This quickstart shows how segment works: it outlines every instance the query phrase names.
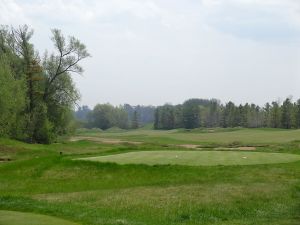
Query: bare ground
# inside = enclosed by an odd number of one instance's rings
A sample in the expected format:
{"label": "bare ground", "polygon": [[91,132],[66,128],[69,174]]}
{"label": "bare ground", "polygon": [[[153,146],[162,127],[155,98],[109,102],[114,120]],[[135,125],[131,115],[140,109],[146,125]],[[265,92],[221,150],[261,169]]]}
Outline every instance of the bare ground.
{"label": "bare ground", "polygon": [[[74,142],[75,141],[85,140],[102,143],[107,144],[130,144],[137,145],[145,143],[143,142],[130,141],[126,141],[119,139],[113,139],[97,137],[76,136],[75,136],[70,138],[70,141]],[[256,150],[256,147],[252,146],[242,146],[240,147],[218,147],[213,149],[216,150],[236,150],[251,151]],[[191,144],[181,144],[177,145],[174,145],[173,146],[180,147],[190,149],[198,149],[200,150],[202,146],[201,145]],[[166,146],[171,146],[173,145],[168,145]]]}
{"label": "bare ground", "polygon": [[243,146],[241,147],[231,147],[233,148],[225,147],[219,147],[213,149],[215,150],[241,150],[248,151],[252,151],[256,150],[256,147],[250,146]]}

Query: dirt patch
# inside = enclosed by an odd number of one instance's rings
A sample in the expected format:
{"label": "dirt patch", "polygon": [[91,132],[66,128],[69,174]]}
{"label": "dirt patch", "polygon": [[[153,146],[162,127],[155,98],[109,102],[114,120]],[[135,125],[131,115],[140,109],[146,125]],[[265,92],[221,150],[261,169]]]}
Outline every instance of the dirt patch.
{"label": "dirt patch", "polygon": [[133,144],[135,145],[142,144],[142,142],[126,141],[125,141],[118,139],[109,139],[97,137],[87,137],[81,136],[78,136],[70,138],[70,141],[75,141],[86,140],[90,141],[103,143],[106,144]]}
{"label": "dirt patch", "polygon": [[186,148],[193,149],[201,149],[201,146],[193,144],[183,144],[179,145],[176,146]]}
{"label": "dirt patch", "polygon": [[230,147],[232,148],[228,147],[219,147],[213,149],[215,150],[238,150],[247,151],[251,151],[256,150],[256,147],[250,146],[244,146],[242,147]]}

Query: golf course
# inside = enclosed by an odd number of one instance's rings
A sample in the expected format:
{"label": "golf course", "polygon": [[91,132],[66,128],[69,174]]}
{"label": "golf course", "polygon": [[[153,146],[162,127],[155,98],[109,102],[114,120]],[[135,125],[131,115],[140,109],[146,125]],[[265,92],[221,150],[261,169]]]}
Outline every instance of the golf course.
{"label": "golf course", "polygon": [[125,130],[113,128],[106,131],[83,129],[77,131],[74,135],[61,138],[57,143],[45,145],[41,144],[29,144],[5,138],[0,139],[0,225],[6,225],[177,225],[181,224],[192,225],[196,224],[211,225],[254,225],[258,224],[273,225],[296,225],[300,223],[300,130],[225,128],[184,130],[178,129],[163,131],[154,130],[147,126],[136,130]]}
{"label": "golf course", "polygon": [[0,3],[0,225],[300,225],[300,63],[300,1],[292,0],[261,1],[255,0],[205,0],[195,1],[117,0],[85,1],[5,0]]}

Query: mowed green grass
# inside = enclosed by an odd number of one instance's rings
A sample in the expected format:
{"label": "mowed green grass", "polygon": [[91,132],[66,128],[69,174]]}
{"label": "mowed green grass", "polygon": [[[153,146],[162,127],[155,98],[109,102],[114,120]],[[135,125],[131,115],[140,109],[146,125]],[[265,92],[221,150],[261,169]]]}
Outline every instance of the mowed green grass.
{"label": "mowed green grass", "polygon": [[13,211],[8,211],[0,210],[0,225],[79,225],[75,223],[49,216],[42,215],[30,213],[17,212]]}
{"label": "mowed green grass", "polygon": [[[80,160],[73,160],[80,158],[106,156],[108,157],[127,154],[143,154],[151,151],[157,154],[193,152],[197,153],[214,152],[214,148],[223,149],[220,153],[227,153],[226,148],[235,147],[237,151],[229,150],[239,157],[243,154],[272,154],[276,153],[289,154],[296,158],[300,156],[300,130],[226,129],[198,130],[187,131],[181,130],[163,131],[143,130],[127,131],[89,132],[77,134],[90,139],[70,142],[66,140],[51,145],[25,144],[14,140],[0,139],[0,158],[7,160],[0,162],[0,210],[26,212],[50,216],[83,225],[258,225],[300,225],[300,161],[268,164],[236,165],[195,166],[171,164],[121,164]],[[186,149],[178,145],[194,143],[202,147],[191,150]],[[238,150],[237,146],[256,146],[255,150],[250,151]],[[14,217],[30,225],[31,218]],[[234,161],[246,160],[250,158],[239,158]],[[11,220],[4,225],[14,225]],[[137,140],[139,144],[129,143]],[[276,158],[267,156],[267,160]],[[116,140],[129,141],[120,143]]]}
{"label": "mowed green grass", "polygon": [[294,154],[274,153],[252,152],[230,151],[142,151],[140,152],[131,152],[127,153],[93,157],[81,158],[81,160],[87,160],[101,162],[109,162],[121,164],[136,164],[159,165],[176,165],[199,166],[231,165],[245,165],[264,164],[285,163],[298,161],[300,160],[300,156]]}

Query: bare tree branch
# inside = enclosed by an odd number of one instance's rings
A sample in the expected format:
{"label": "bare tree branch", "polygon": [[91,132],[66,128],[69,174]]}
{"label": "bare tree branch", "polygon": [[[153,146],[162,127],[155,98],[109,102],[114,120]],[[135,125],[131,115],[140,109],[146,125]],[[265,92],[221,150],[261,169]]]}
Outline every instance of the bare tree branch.
{"label": "bare tree branch", "polygon": [[[55,29],[52,30],[53,36],[52,40],[54,41],[54,44],[58,52],[57,56],[52,55],[51,57],[46,59],[46,65],[48,65],[48,82],[46,83],[45,92],[43,98],[45,99],[49,96],[49,91],[55,80],[60,76],[66,73],[76,73],[81,74],[83,69],[77,64],[82,60],[90,56],[90,55],[87,51],[85,46],[78,40],[73,37],[69,37],[68,43],[66,45],[65,37],[62,35],[60,30]],[[55,68],[52,67],[55,65]]]}

